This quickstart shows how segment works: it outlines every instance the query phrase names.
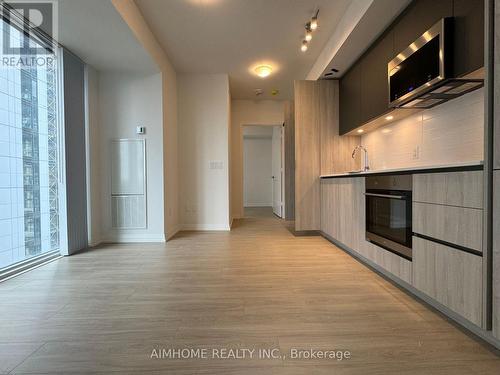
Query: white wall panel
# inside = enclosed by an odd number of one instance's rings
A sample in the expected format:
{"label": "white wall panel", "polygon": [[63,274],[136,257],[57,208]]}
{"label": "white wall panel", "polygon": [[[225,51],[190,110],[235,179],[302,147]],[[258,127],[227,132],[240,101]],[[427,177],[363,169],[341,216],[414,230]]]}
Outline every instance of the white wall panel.
{"label": "white wall panel", "polygon": [[121,139],[111,141],[111,180],[112,182],[111,195],[141,195],[145,194],[145,140]]}

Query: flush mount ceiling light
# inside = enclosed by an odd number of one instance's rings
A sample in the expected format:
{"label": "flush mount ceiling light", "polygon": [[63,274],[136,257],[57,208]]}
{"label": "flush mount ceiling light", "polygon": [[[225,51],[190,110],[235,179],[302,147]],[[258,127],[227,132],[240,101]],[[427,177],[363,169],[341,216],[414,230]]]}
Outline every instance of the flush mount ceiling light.
{"label": "flush mount ceiling light", "polygon": [[391,115],[387,116],[384,118],[388,121],[392,120],[394,117]]}
{"label": "flush mount ceiling light", "polygon": [[[273,76],[280,71],[281,67],[277,61],[269,59],[260,59],[248,66],[247,72],[253,77],[258,77],[259,79],[266,80],[270,79],[270,76]],[[258,88],[260,84],[256,84]]]}
{"label": "flush mount ceiling light", "polygon": [[357,129],[357,133],[361,133],[360,134],[364,132],[364,130],[363,129],[359,129],[358,131]]}
{"label": "flush mount ceiling light", "polygon": [[307,41],[305,39],[302,43],[301,50],[302,52],[306,52],[308,49]]}
{"label": "flush mount ceiling light", "polygon": [[257,75],[262,78],[265,78],[269,76],[272,72],[272,67],[269,65],[258,65],[254,70]]}

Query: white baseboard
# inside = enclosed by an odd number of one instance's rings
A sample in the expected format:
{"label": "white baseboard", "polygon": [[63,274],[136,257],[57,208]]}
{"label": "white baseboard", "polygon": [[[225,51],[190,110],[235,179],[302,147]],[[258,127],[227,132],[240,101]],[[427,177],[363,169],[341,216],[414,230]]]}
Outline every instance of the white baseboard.
{"label": "white baseboard", "polygon": [[185,230],[200,231],[230,231],[230,226],[227,224],[185,224],[182,226],[182,230],[187,231]]}
{"label": "white baseboard", "polygon": [[119,243],[136,242],[153,242],[151,243],[158,242],[156,243],[162,242],[166,242],[164,234],[150,234],[128,233],[112,233],[108,234],[103,242],[115,242]]}
{"label": "white baseboard", "polygon": [[272,207],[272,202],[271,204],[261,203],[246,203],[245,202],[244,207]]}

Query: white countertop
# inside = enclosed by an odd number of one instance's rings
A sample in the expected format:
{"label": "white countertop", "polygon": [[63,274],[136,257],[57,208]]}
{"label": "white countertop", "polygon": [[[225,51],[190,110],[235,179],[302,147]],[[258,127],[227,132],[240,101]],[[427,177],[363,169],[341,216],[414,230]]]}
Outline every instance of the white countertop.
{"label": "white countertop", "polygon": [[404,168],[384,169],[364,171],[357,173],[345,173],[331,174],[321,175],[320,178],[343,177],[350,177],[363,176],[373,174],[378,174],[400,172],[407,172],[427,170],[438,169],[454,168],[467,167],[474,167],[483,165],[483,161],[473,161],[469,162],[463,162],[447,164],[436,165],[420,166],[408,167]]}

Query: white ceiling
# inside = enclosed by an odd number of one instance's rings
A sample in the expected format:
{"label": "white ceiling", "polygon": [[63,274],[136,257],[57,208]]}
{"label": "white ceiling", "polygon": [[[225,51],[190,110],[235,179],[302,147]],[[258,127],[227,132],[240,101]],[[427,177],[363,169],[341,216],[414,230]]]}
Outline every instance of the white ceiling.
{"label": "white ceiling", "polygon": [[[137,4],[158,40],[171,60],[178,73],[228,73],[230,78],[231,94],[234,99],[255,99],[254,89],[260,88],[265,92],[259,99],[269,98],[288,99],[293,97],[293,80],[305,78],[338,24],[350,3],[351,0],[158,0],[136,0]],[[309,50],[304,54],[299,50],[304,34],[304,25],[319,7],[319,28],[314,34]],[[270,63],[274,68],[274,73],[264,80],[254,75],[251,69],[256,63]],[[278,97],[272,97],[270,93],[272,89],[280,90]]]}
{"label": "white ceiling", "polygon": [[60,43],[98,70],[144,74],[157,72],[158,69],[153,61],[138,41],[109,0],[58,0],[58,39]]}

